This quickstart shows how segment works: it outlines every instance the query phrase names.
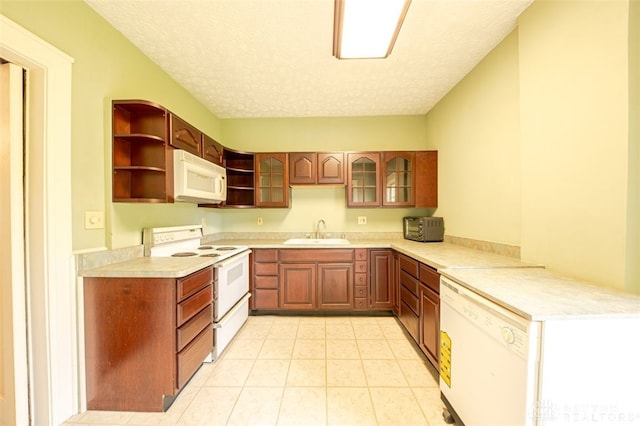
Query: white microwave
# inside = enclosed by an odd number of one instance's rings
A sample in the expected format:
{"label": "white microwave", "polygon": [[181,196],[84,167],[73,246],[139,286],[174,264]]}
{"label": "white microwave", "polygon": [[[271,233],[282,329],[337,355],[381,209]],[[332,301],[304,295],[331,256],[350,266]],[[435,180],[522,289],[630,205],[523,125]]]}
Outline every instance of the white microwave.
{"label": "white microwave", "polygon": [[226,176],[226,169],[220,166],[183,150],[175,149],[173,153],[174,177],[174,201],[208,204],[218,204],[226,200],[227,191]]}

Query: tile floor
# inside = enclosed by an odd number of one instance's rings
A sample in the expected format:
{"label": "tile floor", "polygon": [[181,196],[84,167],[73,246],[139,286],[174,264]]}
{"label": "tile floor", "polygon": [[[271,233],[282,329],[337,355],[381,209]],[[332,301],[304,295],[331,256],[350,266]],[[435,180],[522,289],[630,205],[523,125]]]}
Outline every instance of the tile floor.
{"label": "tile floor", "polygon": [[444,425],[436,371],[425,359],[394,317],[328,317],[252,316],[216,363],[203,364],[166,413],[153,413],[89,411],[72,417],[63,425],[171,425],[190,426],[213,425],[428,425]]}

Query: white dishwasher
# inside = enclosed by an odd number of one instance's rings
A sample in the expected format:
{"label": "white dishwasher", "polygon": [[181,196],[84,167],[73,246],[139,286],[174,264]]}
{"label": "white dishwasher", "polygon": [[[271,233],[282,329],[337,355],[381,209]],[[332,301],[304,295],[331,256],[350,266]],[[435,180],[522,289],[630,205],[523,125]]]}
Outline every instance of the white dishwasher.
{"label": "white dishwasher", "polygon": [[440,289],[441,305],[441,318],[440,387],[442,399],[447,408],[443,414],[447,421],[470,426],[506,426],[535,424],[534,407],[536,399],[535,380],[529,380],[537,371],[538,356],[539,323],[527,320],[442,276]]}

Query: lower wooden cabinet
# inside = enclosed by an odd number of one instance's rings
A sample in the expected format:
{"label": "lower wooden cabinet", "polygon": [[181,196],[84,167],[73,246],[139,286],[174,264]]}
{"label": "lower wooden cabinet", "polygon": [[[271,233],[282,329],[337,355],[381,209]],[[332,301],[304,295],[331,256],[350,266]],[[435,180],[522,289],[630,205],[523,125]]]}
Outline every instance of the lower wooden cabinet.
{"label": "lower wooden cabinet", "polygon": [[439,365],[439,316],[440,310],[439,287],[439,280],[440,276],[436,270],[402,254],[397,254],[397,284],[398,316],[401,322],[425,355],[436,369]]}
{"label": "lower wooden cabinet", "polygon": [[213,349],[212,304],[214,269],[209,267],[183,278],[84,278],[84,313],[87,409],[94,410],[127,411],[165,411],[182,388]]}
{"label": "lower wooden cabinet", "polygon": [[335,248],[319,249],[271,249],[253,248],[252,253],[252,271],[250,284],[252,296],[251,309],[267,311],[288,310],[348,311],[355,310],[392,310],[393,268],[391,249],[368,249],[364,248],[348,249]]}

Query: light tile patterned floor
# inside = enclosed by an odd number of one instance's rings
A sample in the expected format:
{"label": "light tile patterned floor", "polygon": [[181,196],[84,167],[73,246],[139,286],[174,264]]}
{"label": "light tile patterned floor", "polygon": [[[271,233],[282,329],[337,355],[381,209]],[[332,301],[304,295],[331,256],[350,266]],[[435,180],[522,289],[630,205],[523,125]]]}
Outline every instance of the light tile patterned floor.
{"label": "light tile patterned floor", "polygon": [[221,357],[214,363],[203,365],[166,413],[146,413],[89,411],[72,417],[63,425],[165,425],[188,426],[217,425],[409,425],[444,426],[436,372],[406,335],[395,317],[358,317],[252,316]]}

